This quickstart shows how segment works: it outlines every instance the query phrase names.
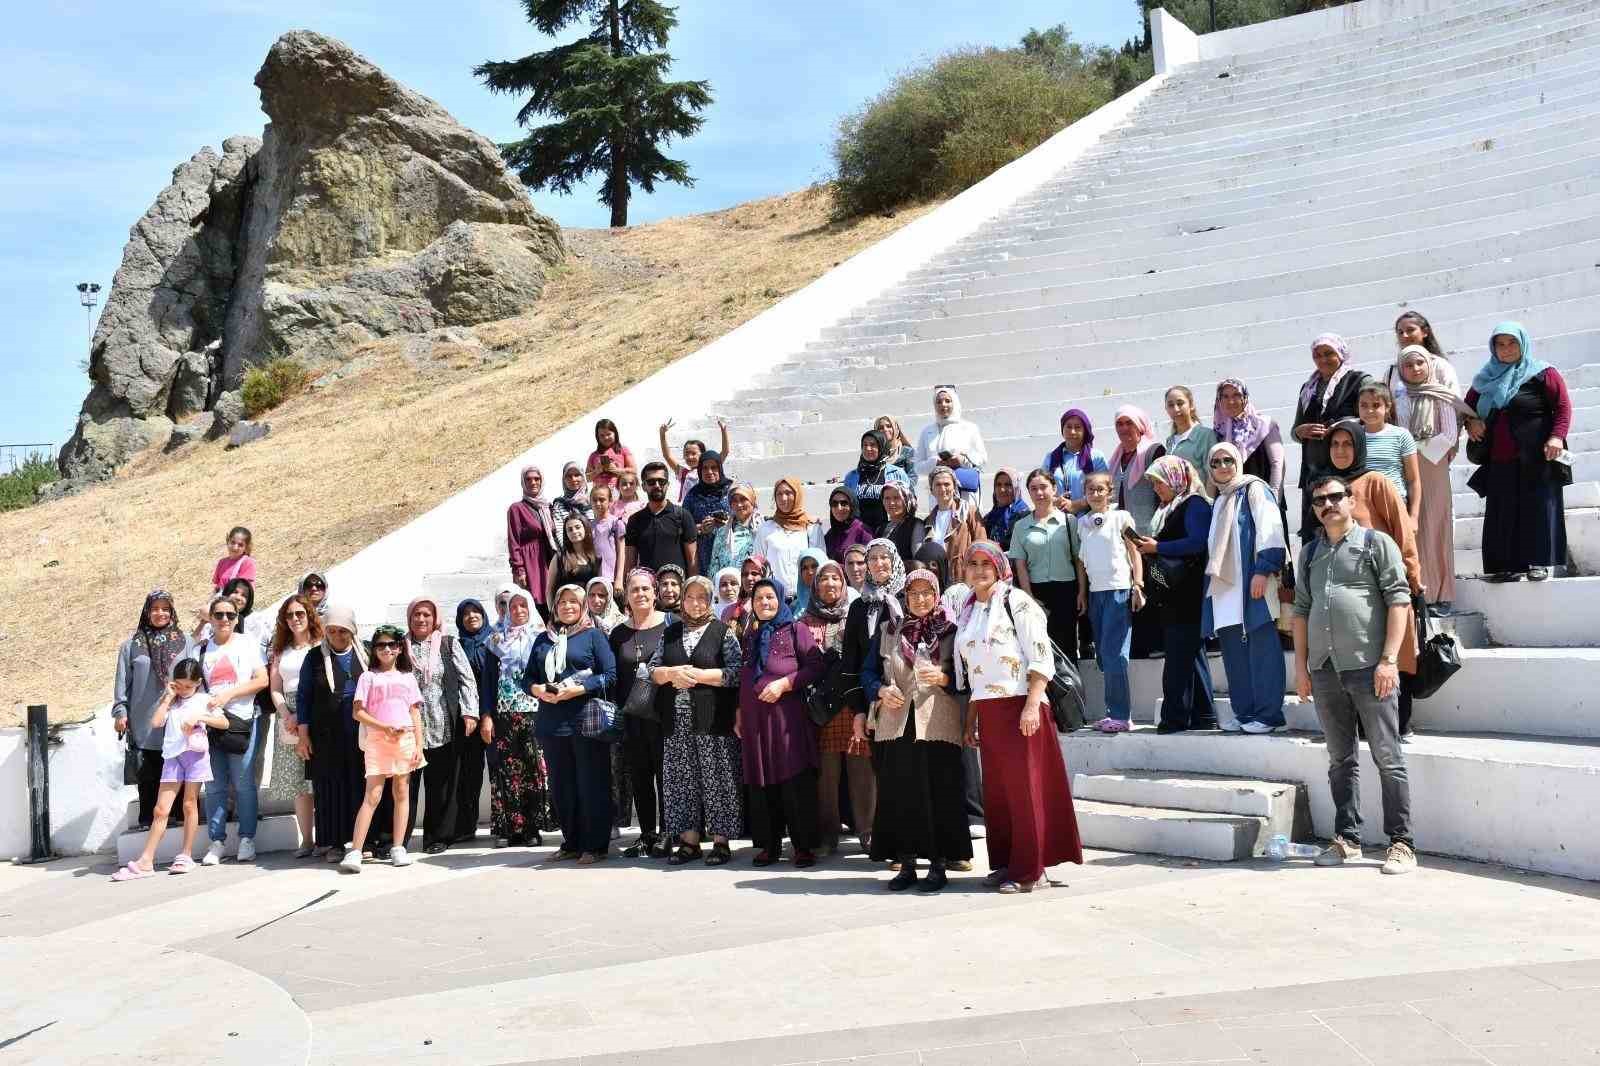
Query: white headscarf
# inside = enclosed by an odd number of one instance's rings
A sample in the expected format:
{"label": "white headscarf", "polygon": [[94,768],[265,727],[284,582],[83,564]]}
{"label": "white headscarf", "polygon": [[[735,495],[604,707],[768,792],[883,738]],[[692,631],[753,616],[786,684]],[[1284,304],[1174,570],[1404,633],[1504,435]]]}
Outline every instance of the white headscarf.
{"label": "white headscarf", "polygon": [[[1214,597],[1239,581],[1249,561],[1241,558],[1236,512],[1242,499],[1248,507],[1255,530],[1255,548],[1257,552],[1273,548],[1287,549],[1283,523],[1268,486],[1258,476],[1243,474],[1243,459],[1237,447],[1228,442],[1220,442],[1209,451],[1207,461],[1220,454],[1230,455],[1235,461],[1235,478],[1225,486],[1212,485],[1216,490],[1215,507],[1208,545],[1207,574],[1212,578],[1208,593]],[[1273,601],[1268,608],[1276,618],[1277,605]],[[1257,484],[1261,490],[1250,491]]]}
{"label": "white headscarf", "polygon": [[[513,586],[507,606],[507,614],[497,625],[497,632],[489,638],[490,647],[501,661],[502,672],[518,678],[526,668],[536,638],[544,629],[544,623],[534,606],[530,595],[526,590]],[[529,622],[520,626],[513,625],[510,621],[510,606],[518,597],[526,602],[529,609]],[[498,629],[502,621],[505,629]]]}
{"label": "white headscarf", "polygon": [[[944,385],[935,388],[933,393],[934,409],[933,413],[935,424],[942,427],[962,421],[962,407],[959,395],[954,386]],[[951,411],[948,417],[940,417],[937,408],[937,399],[942,393],[949,396],[951,400]]]}

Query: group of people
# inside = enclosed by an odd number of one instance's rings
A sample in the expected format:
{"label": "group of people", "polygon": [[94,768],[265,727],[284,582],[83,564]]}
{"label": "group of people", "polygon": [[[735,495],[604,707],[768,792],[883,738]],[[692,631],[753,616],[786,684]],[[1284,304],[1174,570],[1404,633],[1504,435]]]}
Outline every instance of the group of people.
{"label": "group of people", "polygon": [[[1341,862],[1360,847],[1354,741],[1360,728],[1379,755],[1393,874],[1413,867],[1403,755],[1419,609],[1447,615],[1454,592],[1451,466],[1464,429],[1485,506],[1484,570],[1491,580],[1544,579],[1566,560],[1562,489],[1570,480],[1570,401],[1559,372],[1539,361],[1521,325],[1500,324],[1466,393],[1425,317],[1409,311],[1395,322],[1398,357],[1380,381],[1356,370],[1340,336],[1318,336],[1288,436],[1301,444],[1299,552],[1291,551],[1283,432],[1237,378],[1218,383],[1209,426],[1186,385],[1166,391],[1167,436],[1136,406],[1117,409],[1114,448],[1102,449],[1083,409],[1063,413],[1060,441],[1032,471],[994,470],[990,508],[978,503],[987,447],[952,386],[934,390],[932,423],[912,442],[889,415],[862,434],[859,462],[829,488],[826,517],[809,515],[801,480],[778,478],[764,517],[756,490],[727,471],[728,426],[716,452],[695,439],[658,459],[637,467],[614,422],[601,419],[588,461],[563,467],[560,494],[546,496],[542,470],[528,466],[506,520],[510,582],[486,605],[467,599],[446,635],[436,601],[414,600],[404,626],[381,626],[364,645],[350,611],[330,602],[324,576],[310,573],[264,627],[252,615],[254,567],[247,530],[235,530],[213,576],[217,594],[191,633],[183,631],[170,595],[153,591],[119,660],[115,716],[139,753],[140,823],[154,826],[146,852],[117,876],[150,877],[158,834],[181,794],[189,853],[204,786],[211,842],[202,863],[219,861],[230,798],[240,825],[239,859],[252,858],[257,786],[294,800],[305,858],[319,852],[354,873],[371,857],[406,865],[421,791],[424,850],[434,854],[475,834],[486,768],[494,839],[503,846],[535,846],[559,828],[558,861],[603,862],[624,825],[640,827],[623,854],[723,866],[737,838],[754,842],[754,863],[811,866],[852,828],[865,852],[894,869],[889,888],[938,891],[950,871],[970,868],[973,836],[987,834],[993,888],[1029,892],[1057,862],[1081,861],[1081,846],[1046,692],[1058,657],[1092,653],[1105,679],[1104,711],[1092,727],[1113,735],[1130,728],[1129,658],[1159,648],[1164,662],[1160,732],[1207,729],[1264,735],[1284,726],[1284,630],[1295,648],[1295,688],[1314,699],[1328,742],[1339,835],[1318,862]],[[1209,640],[1220,647],[1233,714],[1219,724],[1205,652]]]}

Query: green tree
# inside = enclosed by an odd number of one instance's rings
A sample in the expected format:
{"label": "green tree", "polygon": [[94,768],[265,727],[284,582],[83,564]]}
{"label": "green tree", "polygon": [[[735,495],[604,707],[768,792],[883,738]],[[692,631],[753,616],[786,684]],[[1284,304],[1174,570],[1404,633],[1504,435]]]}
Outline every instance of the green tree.
{"label": "green tree", "polygon": [[530,95],[516,119],[525,129],[537,115],[551,115],[556,121],[532,128],[524,139],[500,146],[501,152],[526,186],[565,194],[591,174],[605,174],[598,199],[611,208],[611,226],[626,227],[632,185],[650,194],[660,180],[691,186],[694,182],[684,161],[668,158],[661,149],[675,137],[692,136],[704,123],[700,113],[713,101],[706,81],[665,81],[672,59],[663,49],[677,24],[676,9],[654,0],[521,0],[529,21],[543,34],[554,36],[572,24],[587,20],[591,31],[576,41],[514,60],[484,62],[473,71],[493,92]]}

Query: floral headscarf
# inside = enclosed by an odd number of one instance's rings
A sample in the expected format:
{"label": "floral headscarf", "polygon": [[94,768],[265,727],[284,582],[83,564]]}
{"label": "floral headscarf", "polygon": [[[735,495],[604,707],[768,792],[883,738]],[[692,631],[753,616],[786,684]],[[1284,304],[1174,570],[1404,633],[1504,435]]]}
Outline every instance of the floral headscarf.
{"label": "floral headscarf", "polygon": [[[1218,383],[1214,400],[1213,425],[1219,439],[1233,444],[1245,457],[1251,455],[1270,431],[1271,419],[1259,413],[1249,398],[1249,390],[1241,380],[1236,378],[1225,378]],[[1223,404],[1222,391],[1227,386],[1234,387],[1245,401],[1245,408],[1240,418],[1235,419],[1228,415]]]}
{"label": "floral headscarf", "polygon": [[1185,458],[1173,455],[1159,457],[1144,474],[1149,479],[1159,481],[1173,491],[1175,495],[1171,502],[1161,505],[1153,515],[1150,528],[1158,534],[1170,516],[1191,496],[1205,496],[1205,486],[1194,466]]}

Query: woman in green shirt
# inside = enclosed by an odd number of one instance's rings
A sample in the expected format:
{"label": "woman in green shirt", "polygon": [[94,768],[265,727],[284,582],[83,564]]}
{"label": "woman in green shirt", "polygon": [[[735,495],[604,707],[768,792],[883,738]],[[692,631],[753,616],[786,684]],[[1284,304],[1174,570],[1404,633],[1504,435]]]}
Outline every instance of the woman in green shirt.
{"label": "woman in green shirt", "polygon": [[1164,400],[1172,425],[1172,432],[1165,441],[1165,454],[1186,459],[1198,470],[1204,469],[1210,450],[1219,440],[1217,433],[1211,428],[1198,422],[1193,393],[1186,385],[1175,385],[1167,390]]}
{"label": "woman in green shirt", "polygon": [[1056,508],[1056,483],[1050,472],[1036,468],[1026,478],[1026,489],[1034,508],[1031,512],[1015,519],[1008,556],[1012,560],[1016,585],[1042,605],[1047,613],[1047,628],[1050,639],[1074,660],[1078,659],[1078,640],[1079,588],[1085,588],[1074,517]]}

